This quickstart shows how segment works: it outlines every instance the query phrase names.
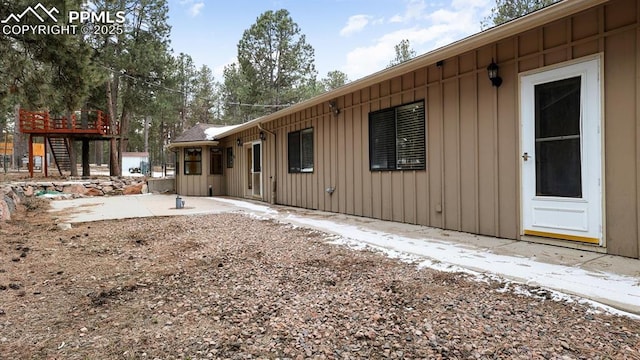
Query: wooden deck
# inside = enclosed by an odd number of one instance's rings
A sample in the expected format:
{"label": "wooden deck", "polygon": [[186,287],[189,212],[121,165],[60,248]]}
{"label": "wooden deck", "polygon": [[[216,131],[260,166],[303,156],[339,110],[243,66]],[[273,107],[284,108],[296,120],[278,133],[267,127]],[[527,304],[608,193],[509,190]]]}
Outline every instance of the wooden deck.
{"label": "wooden deck", "polygon": [[95,137],[106,137],[118,135],[119,128],[114,129],[117,130],[112,133],[110,123],[108,116],[99,110],[94,110],[83,112],[75,112],[71,115],[71,119],[64,117],[53,117],[46,111],[41,112],[27,111],[21,109],[19,113],[19,124],[21,133],[36,135],[57,135],[71,137],[80,137],[84,136]]}

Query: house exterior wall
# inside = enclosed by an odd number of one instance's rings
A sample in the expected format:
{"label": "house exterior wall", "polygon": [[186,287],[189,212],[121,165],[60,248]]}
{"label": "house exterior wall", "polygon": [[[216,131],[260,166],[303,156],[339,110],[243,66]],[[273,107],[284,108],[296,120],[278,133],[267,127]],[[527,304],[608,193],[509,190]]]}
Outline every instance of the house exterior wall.
{"label": "house exterior wall", "polygon": [[[422,68],[336,98],[340,113],[335,117],[326,102],[264,124],[265,129],[276,134],[267,138],[264,149],[264,179],[276,178],[277,182],[275,202],[280,204],[396,221],[514,239],[520,239],[520,163],[519,74],[595,54],[603,54],[603,118],[605,237],[607,253],[640,258],[639,226],[640,222],[640,76],[640,7],[637,0],[615,0],[566,18],[451,58],[442,59],[444,65],[427,64]],[[426,114],[427,162],[426,171],[370,171],[368,121],[369,112],[421,100],[425,101]],[[314,171],[310,173],[287,173],[287,133],[309,127],[314,128]],[[245,197],[240,169],[246,169],[245,158],[239,151],[235,167],[226,173],[227,195]],[[503,84],[500,88],[491,87],[486,68],[493,58],[499,66]],[[239,133],[245,143],[258,138],[258,128]],[[274,199],[268,190],[262,195],[266,202]],[[331,195],[324,190],[329,187],[336,188]],[[235,139],[227,139],[237,150],[246,151],[235,147]]]}
{"label": "house exterior wall", "polygon": [[[268,132],[265,132],[266,137],[264,141],[260,140],[259,136],[260,130],[256,128],[252,128],[235,134],[233,136],[223,139],[219,145],[225,148],[225,176],[224,180],[226,189],[226,194],[230,196],[248,198],[272,203],[275,199],[272,190],[272,182],[276,181],[275,172],[276,166],[280,166],[282,154],[276,155],[276,142],[285,141],[286,143],[286,138],[282,139],[278,139]],[[260,143],[262,151],[262,196],[254,196],[248,190],[247,179],[251,165],[248,156],[248,149],[255,143]],[[233,148],[233,168],[227,168],[227,148]],[[239,138],[241,142],[241,146],[236,145]]]}
{"label": "house exterior wall", "polygon": [[[191,196],[209,196],[209,187],[210,185],[214,196],[224,195],[227,193],[226,184],[224,179],[224,175],[210,175],[210,165],[211,147],[207,146],[200,146],[196,145],[192,147],[200,147],[202,150],[202,161],[201,168],[202,170],[200,175],[184,175],[184,147],[180,147],[176,148],[177,170],[180,174],[176,174],[176,193],[180,195]],[[223,171],[227,170],[223,163]]]}

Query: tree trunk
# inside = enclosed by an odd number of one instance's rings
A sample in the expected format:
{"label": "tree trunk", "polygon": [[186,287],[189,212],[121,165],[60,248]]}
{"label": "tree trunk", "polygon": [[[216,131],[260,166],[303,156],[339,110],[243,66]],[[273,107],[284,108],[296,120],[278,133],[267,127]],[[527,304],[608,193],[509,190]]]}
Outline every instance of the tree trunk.
{"label": "tree trunk", "polygon": [[129,123],[129,113],[126,108],[126,100],[123,107],[122,114],[120,120],[120,128],[118,162],[119,169],[122,167],[122,158],[123,154],[127,151],[128,144],[128,140],[126,137],[128,133]]}
{"label": "tree trunk", "polygon": [[150,116],[146,116],[145,118],[144,127],[144,152],[149,152],[149,128],[151,120]]}
{"label": "tree trunk", "polygon": [[89,140],[87,139],[82,139],[82,178],[86,178],[90,177],[90,173],[89,154],[90,154],[89,147]]}
{"label": "tree trunk", "polygon": [[20,132],[19,121],[19,115],[20,105],[16,104],[14,108],[15,114],[15,118],[13,142],[13,163],[15,168],[19,168],[22,166],[21,161],[22,157],[26,152],[26,146],[25,135]]}
{"label": "tree trunk", "polygon": [[121,169],[118,163],[118,150],[116,138],[118,134],[118,129],[116,107],[116,98],[112,92],[112,86],[117,84],[117,77],[116,80],[112,83],[111,79],[107,80],[106,86],[107,102],[110,125],[110,157],[109,161],[110,173],[111,176],[121,176]]}

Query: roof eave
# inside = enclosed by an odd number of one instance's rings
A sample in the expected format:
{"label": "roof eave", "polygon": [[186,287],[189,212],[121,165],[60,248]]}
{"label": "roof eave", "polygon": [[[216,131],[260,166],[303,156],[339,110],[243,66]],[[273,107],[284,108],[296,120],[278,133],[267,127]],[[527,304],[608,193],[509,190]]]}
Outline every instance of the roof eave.
{"label": "roof eave", "polygon": [[193,141],[175,142],[168,145],[167,148],[169,150],[173,150],[177,148],[189,147],[196,146],[217,146],[220,142],[216,140],[202,140],[200,141]]}
{"label": "roof eave", "polygon": [[226,132],[218,134],[219,139],[253,127],[305,109],[311,106],[326,102],[354,91],[358,89],[373,85],[387,79],[434,64],[441,60],[444,60],[518,34],[610,1],[611,0],[564,0],[514,20],[486,30],[424,54],[396,66],[382,70],[349,83],[338,88],[278,111],[250,121]]}

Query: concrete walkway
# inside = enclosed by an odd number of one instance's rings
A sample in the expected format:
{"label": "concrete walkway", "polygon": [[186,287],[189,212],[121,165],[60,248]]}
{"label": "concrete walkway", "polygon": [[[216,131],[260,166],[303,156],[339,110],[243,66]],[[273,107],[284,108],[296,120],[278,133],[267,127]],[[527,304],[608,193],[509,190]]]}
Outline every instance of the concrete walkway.
{"label": "concrete walkway", "polygon": [[640,260],[560,247],[489,237],[367,218],[288,207],[221,197],[183,197],[184,208],[176,210],[176,195],[147,195],[99,197],[52,201],[52,209],[62,222],[68,223],[139,217],[187,215],[232,212],[243,212],[264,218],[270,218],[285,223],[312,228],[335,235],[332,241],[354,247],[368,246],[384,251],[389,254],[421,265],[446,271],[467,271],[498,276],[515,282],[534,286],[539,286],[564,294],[574,295],[609,307],[640,319]]}

